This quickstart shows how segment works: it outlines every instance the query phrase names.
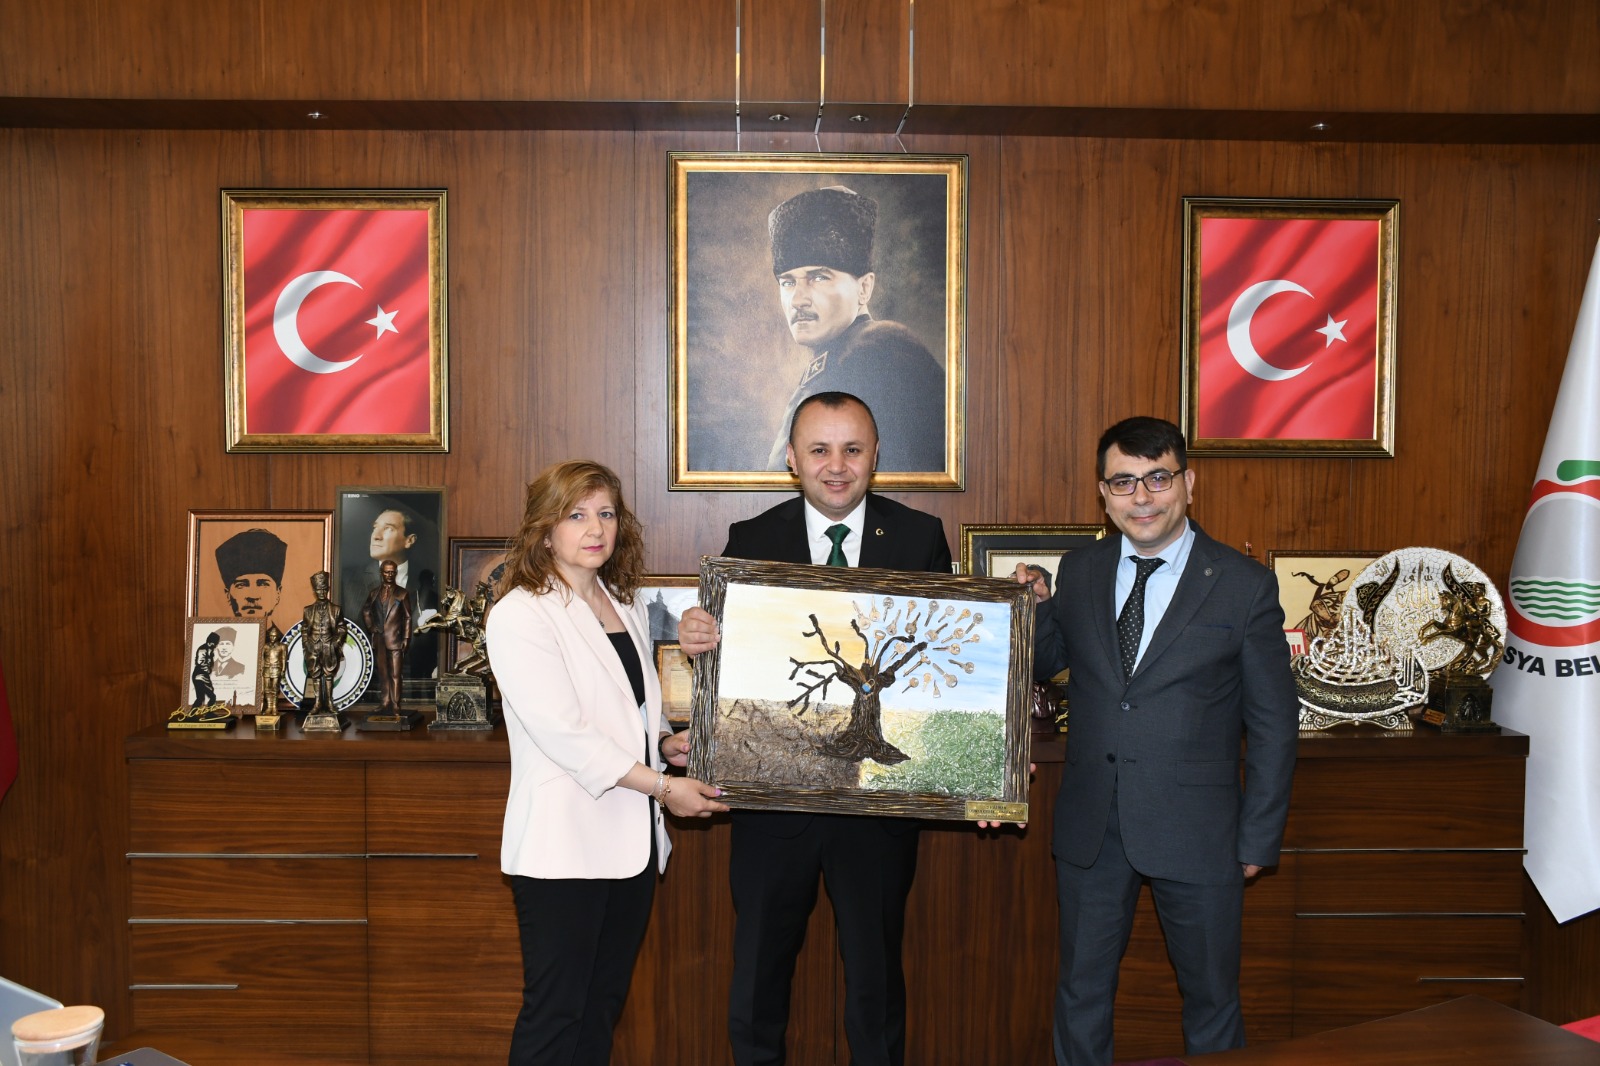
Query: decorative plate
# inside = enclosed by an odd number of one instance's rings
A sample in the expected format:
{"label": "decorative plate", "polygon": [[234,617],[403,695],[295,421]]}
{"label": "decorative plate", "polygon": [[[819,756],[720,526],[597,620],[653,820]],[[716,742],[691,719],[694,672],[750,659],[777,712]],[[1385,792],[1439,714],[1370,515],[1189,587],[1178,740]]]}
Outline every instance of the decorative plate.
{"label": "decorative plate", "polygon": [[1431,675],[1437,673],[1468,649],[1474,626],[1479,631],[1474,674],[1487,678],[1499,661],[1506,632],[1506,614],[1500,594],[1482,570],[1458,554],[1427,547],[1409,547],[1390,552],[1368,566],[1352,583],[1344,599],[1345,608],[1355,608],[1378,642],[1400,660],[1413,653]]}
{"label": "decorative plate", "polygon": [[[347,619],[348,624],[342,664],[336,674],[332,696],[336,712],[342,712],[354,705],[366,691],[374,670],[374,658],[369,638],[357,622]],[[307,673],[301,643],[302,621],[291,626],[284,638],[287,654],[286,668],[280,687],[282,694],[298,707],[305,694]]]}

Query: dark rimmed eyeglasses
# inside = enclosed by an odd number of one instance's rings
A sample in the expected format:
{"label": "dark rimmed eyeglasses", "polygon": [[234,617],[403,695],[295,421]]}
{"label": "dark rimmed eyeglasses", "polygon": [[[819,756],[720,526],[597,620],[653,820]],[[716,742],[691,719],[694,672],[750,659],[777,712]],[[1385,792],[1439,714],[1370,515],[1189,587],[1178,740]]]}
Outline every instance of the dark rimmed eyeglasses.
{"label": "dark rimmed eyeglasses", "polygon": [[1112,495],[1124,496],[1133,494],[1141,482],[1150,493],[1159,493],[1168,491],[1186,468],[1175,471],[1158,470],[1149,472],[1143,476],[1119,475],[1102,480]]}

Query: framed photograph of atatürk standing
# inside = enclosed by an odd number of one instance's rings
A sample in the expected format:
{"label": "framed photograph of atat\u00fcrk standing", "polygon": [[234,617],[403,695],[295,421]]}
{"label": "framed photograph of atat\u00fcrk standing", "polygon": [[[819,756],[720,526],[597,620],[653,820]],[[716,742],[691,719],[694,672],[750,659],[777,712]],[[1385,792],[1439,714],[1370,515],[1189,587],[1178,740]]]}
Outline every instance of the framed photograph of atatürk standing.
{"label": "framed photograph of atat\u00fcrk standing", "polygon": [[707,557],[701,567],[702,603],[721,625],[722,641],[695,661],[689,774],[721,785],[726,803],[743,808],[896,815],[958,820],[1026,821],[1034,612],[1032,590],[1014,581],[857,568],[834,568]]}
{"label": "framed photograph of atat\u00fcrk standing", "polygon": [[1201,455],[1393,457],[1394,447],[1398,200],[1183,199],[1184,252],[1182,327],[1184,428],[1190,453]]}
{"label": "framed photograph of atat\u00fcrk standing", "polygon": [[794,489],[784,450],[793,410],[805,397],[824,391],[844,391],[862,399],[874,412],[881,440],[875,484],[879,489],[957,490],[963,487],[964,446],[967,157],[956,155],[670,153],[671,489]]}
{"label": "framed photograph of atat\u00fcrk standing", "polygon": [[[403,676],[408,681],[428,681],[436,677],[440,634],[436,629],[418,633],[416,629],[439,612],[441,604],[445,542],[445,489],[423,487],[339,487],[335,506],[337,575],[334,592],[342,614],[360,626],[366,600],[380,585],[380,568],[385,561],[397,564],[397,584],[406,590],[412,617],[412,635],[406,653]],[[431,698],[431,690],[413,694],[408,690],[407,698]]]}
{"label": "framed photograph of atat\u00fcrk standing", "polygon": [[448,451],[445,190],[222,190],[227,445],[228,451],[334,451],[441,452]]}
{"label": "framed photograph of atat\u00fcrk standing", "polygon": [[332,511],[272,511],[220,510],[189,512],[185,609],[188,614],[206,617],[226,617],[268,625],[275,624],[282,634],[302,618],[303,607],[314,598],[309,581],[314,572],[331,570]]}

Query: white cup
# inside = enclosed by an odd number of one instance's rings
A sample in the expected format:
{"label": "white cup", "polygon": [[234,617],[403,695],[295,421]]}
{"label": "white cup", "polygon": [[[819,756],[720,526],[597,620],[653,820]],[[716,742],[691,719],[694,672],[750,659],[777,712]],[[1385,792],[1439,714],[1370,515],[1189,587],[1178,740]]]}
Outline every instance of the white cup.
{"label": "white cup", "polygon": [[47,1010],[24,1016],[12,1024],[12,1036],[19,1066],[90,1066],[97,1061],[98,1046],[104,1023],[104,1011],[97,1006],[81,1005]]}

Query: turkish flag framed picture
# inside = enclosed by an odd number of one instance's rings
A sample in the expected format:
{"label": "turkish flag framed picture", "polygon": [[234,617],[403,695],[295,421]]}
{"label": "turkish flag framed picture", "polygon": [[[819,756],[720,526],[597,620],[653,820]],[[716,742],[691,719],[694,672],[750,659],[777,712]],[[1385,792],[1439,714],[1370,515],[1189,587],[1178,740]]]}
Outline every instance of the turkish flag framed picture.
{"label": "turkish flag framed picture", "polygon": [[445,190],[222,190],[228,450],[232,452],[290,451],[443,452],[448,451]]}
{"label": "turkish flag framed picture", "polygon": [[1205,455],[1393,457],[1394,349],[1398,200],[1184,199],[1183,426],[1192,453]]}

